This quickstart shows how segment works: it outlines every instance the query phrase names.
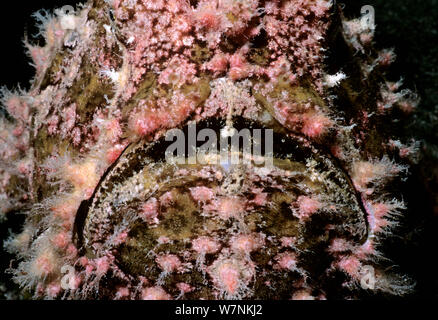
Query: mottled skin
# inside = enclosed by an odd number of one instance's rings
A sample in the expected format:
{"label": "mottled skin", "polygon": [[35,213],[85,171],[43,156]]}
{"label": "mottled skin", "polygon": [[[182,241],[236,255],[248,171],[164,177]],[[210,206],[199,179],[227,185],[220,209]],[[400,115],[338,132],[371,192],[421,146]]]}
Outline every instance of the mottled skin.
{"label": "mottled skin", "polygon": [[[198,288],[185,298],[222,297],[205,283],[207,277],[197,263],[199,256],[191,247],[192,240],[204,236],[214,236],[223,244],[221,252],[229,252],[232,235],[259,233],[268,239],[262,251],[244,252],[236,258],[239,263],[254,260],[258,269],[251,295],[229,293],[227,297],[285,298],[298,280],[281,282],[277,278],[287,276],[274,266],[274,259],[278,254],[288,250],[280,245],[281,239],[285,237],[298,239],[291,246],[306,257],[288,277],[320,277],[308,274],[314,265],[323,261],[319,255],[325,255],[321,248],[328,247],[332,238],[344,236],[361,242],[365,241],[367,228],[364,211],[347,176],[313,147],[303,147],[291,138],[281,144],[285,150],[296,150],[292,153],[278,154],[273,167],[266,172],[256,168],[237,166],[228,172],[220,166],[185,165],[181,166],[166,164],[165,159],[157,157],[157,151],[165,149],[160,141],[151,145],[143,142],[128,148],[102,182],[91,202],[84,225],[83,242],[90,256],[100,255],[103,250],[116,250],[121,269],[131,275],[142,275],[150,279],[160,277],[161,271],[155,264],[155,255],[168,252],[186,257],[182,260],[190,266],[190,274],[171,274],[165,277],[165,286],[171,293],[178,294],[176,283],[185,282]],[[205,208],[213,199],[201,203],[191,197],[189,188],[204,186],[215,190],[215,197],[237,198],[241,204],[247,202],[236,217],[224,219]],[[288,206],[302,194],[310,194],[326,204],[331,203],[331,208],[320,208],[310,223],[303,223],[293,215],[293,209]],[[157,199],[169,192],[173,193],[171,203],[159,207],[159,223],[155,225],[134,217],[136,212],[141,211],[141,205],[151,197]],[[110,243],[115,228],[121,225],[130,230],[128,242],[121,245]],[[269,196],[263,203],[253,204],[256,194],[265,192]],[[305,159],[319,165],[311,169],[306,168]],[[205,261],[212,261],[220,255],[206,254]],[[168,242],[160,245],[158,237],[166,237]],[[201,169],[211,173],[203,177],[198,175]],[[329,224],[338,225],[331,231],[325,230]],[[264,282],[273,280],[269,290]],[[281,138],[277,137],[276,142],[280,144]],[[182,169],[189,172],[178,174]]]}

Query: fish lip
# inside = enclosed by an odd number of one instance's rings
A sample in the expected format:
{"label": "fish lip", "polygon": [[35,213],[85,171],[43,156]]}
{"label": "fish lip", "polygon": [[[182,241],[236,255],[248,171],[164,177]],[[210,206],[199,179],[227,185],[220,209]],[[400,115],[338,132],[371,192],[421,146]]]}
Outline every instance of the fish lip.
{"label": "fish lip", "polygon": [[83,245],[83,232],[86,220],[88,215],[89,209],[93,203],[96,193],[100,189],[101,185],[105,180],[108,175],[114,168],[132,144],[133,143],[128,143],[114,163],[109,166],[105,171],[95,188],[90,198],[82,201],[76,213],[75,218],[73,225],[72,238],[72,242],[75,243],[80,253],[83,253],[85,249]]}
{"label": "fish lip", "polygon": [[[146,144],[151,147],[154,144],[158,145],[163,142],[165,137],[168,132],[177,128],[169,128],[160,133],[160,137],[153,141],[148,141],[141,139],[136,142],[132,142],[127,145],[113,164],[106,169],[90,198],[82,201],[77,211],[73,227],[72,238],[73,242],[77,245],[79,252],[83,253],[85,249],[84,244],[84,229],[89,210],[95,200],[96,194],[108,175],[117,165],[120,159],[124,157],[127,151],[136,143]],[[361,193],[356,189],[346,168],[341,164],[340,160],[333,156],[323,145],[309,139],[305,136],[293,133],[283,134],[278,132],[278,139],[285,138],[289,141],[293,141],[298,145],[305,146],[314,152],[320,152],[332,162],[334,166],[340,170],[343,174],[356,198],[356,201],[362,213],[362,219],[366,226],[366,230],[357,241],[361,244],[365,243],[370,234],[370,229],[366,207]],[[218,128],[225,126],[225,119],[211,118],[199,121],[201,123],[214,124],[218,125]],[[242,121],[250,126],[259,126],[263,129],[268,129],[266,126],[259,122],[245,119],[241,117],[244,121]],[[165,160],[163,151],[156,156],[155,161]],[[282,154],[283,158],[289,158],[286,154]],[[274,157],[281,157],[274,152]],[[297,161],[303,161],[300,159],[294,159]],[[188,121],[183,128],[187,127]]]}

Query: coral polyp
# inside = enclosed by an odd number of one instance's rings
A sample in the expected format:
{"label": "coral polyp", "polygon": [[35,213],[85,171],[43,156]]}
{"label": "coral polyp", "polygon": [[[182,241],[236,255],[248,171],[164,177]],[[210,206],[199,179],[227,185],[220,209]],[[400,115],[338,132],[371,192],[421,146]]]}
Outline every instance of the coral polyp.
{"label": "coral polyp", "polygon": [[[413,113],[419,100],[413,92],[385,80],[385,68],[395,59],[392,51],[377,51],[373,46],[374,25],[364,25],[360,19],[347,20],[333,0],[223,1],[145,0],[91,0],[72,11],[60,10],[37,13],[45,46],[25,42],[37,72],[29,91],[1,92],[6,115],[0,119],[0,213],[5,217],[10,211],[27,215],[21,234],[12,235],[4,247],[18,255],[10,270],[15,281],[35,298],[62,299],[306,299],[355,298],[366,292],[398,296],[408,294],[415,284],[408,276],[387,270],[391,263],[380,249],[395,228],[407,205],[398,191],[416,158],[419,143],[396,135],[396,128]],[[175,128],[190,138],[190,126],[195,123],[198,131],[212,130],[220,137],[236,130],[273,130],[273,149],[269,165],[262,165],[269,155],[249,155],[240,149],[234,151],[238,158],[247,157],[247,163],[223,163],[212,155],[201,161],[187,149],[182,161],[169,161],[165,154],[172,142],[165,138]],[[373,284],[365,287],[363,279],[372,270]],[[268,143],[266,135],[259,142],[251,138],[251,146]]]}

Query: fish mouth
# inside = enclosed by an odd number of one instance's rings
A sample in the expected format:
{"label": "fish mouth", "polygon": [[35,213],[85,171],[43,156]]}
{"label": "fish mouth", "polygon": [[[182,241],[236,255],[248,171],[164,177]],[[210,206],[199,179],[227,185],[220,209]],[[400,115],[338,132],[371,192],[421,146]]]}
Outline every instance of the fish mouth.
{"label": "fish mouth", "polygon": [[[204,163],[190,162],[187,140],[183,162],[167,161],[165,152],[174,141],[167,141],[164,135],[154,142],[142,141],[128,145],[117,161],[106,171],[90,200],[83,201],[77,213],[74,228],[74,241],[85,256],[96,257],[109,250],[114,253],[116,263],[122,272],[131,276],[141,276],[161,282],[165,281],[172,288],[179,282],[195,283],[204,288],[204,293],[213,298],[214,284],[206,284],[205,278],[207,273],[214,279],[214,261],[231,261],[241,267],[253,263],[258,267],[252,271],[254,280],[247,279],[246,285],[256,289],[262,286],[264,280],[275,278],[279,268],[278,258],[290,250],[302,258],[294,270],[288,270],[289,284],[309,273],[317,279],[317,273],[330,267],[327,249],[334,238],[343,238],[360,246],[368,237],[368,224],[362,202],[348,175],[337,160],[321,146],[300,137],[273,130],[272,166],[253,164],[254,157],[249,154],[250,163],[225,164],[212,158]],[[179,256],[190,268],[190,272],[172,272],[163,277],[157,258],[168,252]],[[236,238],[243,235],[263,240],[264,246],[257,251],[240,252],[232,245]],[[221,250],[203,255],[194,250],[193,241],[205,237],[216,239],[220,244]],[[227,125],[226,120],[212,118],[196,122],[197,130],[212,129],[219,137],[222,129]],[[239,117],[233,117],[234,129],[267,129],[264,124]],[[248,290],[246,297],[267,298],[265,290]],[[120,232],[126,232],[129,240],[122,242],[113,241]],[[294,239],[292,244],[288,247],[281,244],[286,239]],[[188,124],[180,129],[188,136],[190,128]],[[242,148],[236,151],[242,159],[245,155]],[[278,281],[277,288],[284,287],[286,282]],[[319,263],[325,268],[314,270]],[[260,142],[265,145],[265,135]]]}

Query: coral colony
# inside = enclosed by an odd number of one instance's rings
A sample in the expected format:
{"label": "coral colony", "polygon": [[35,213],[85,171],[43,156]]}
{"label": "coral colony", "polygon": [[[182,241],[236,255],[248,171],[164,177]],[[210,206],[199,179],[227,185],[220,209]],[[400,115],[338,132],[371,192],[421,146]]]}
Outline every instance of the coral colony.
{"label": "coral colony", "polygon": [[[36,71],[30,91],[2,89],[3,112],[0,121],[0,212],[4,220],[10,212],[27,216],[21,233],[11,235],[4,248],[17,255],[8,271],[25,295],[38,299],[306,299],[355,298],[363,294],[406,295],[415,283],[406,276],[394,273],[381,247],[394,231],[406,205],[397,191],[417,153],[417,142],[396,136],[391,128],[414,113],[418,98],[399,83],[386,82],[383,72],[396,57],[391,50],[377,51],[373,46],[374,25],[364,24],[361,19],[347,20],[335,2],[326,0],[199,0],[91,0],[73,10],[38,11],[35,15],[46,44],[39,47],[26,38],[25,44]],[[188,134],[191,124],[196,126],[195,142],[189,149],[178,143],[186,160],[208,139],[200,130],[207,129],[226,139],[247,128],[250,132],[250,150],[260,147],[261,152],[246,152],[234,147],[232,151],[248,161],[219,163],[213,151],[203,161],[167,161],[165,156],[177,149],[167,132],[178,129],[176,136]],[[268,129],[272,132],[273,150],[269,151]],[[261,160],[273,153],[269,166]]]}

